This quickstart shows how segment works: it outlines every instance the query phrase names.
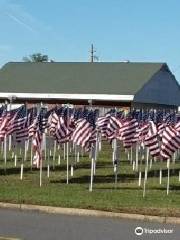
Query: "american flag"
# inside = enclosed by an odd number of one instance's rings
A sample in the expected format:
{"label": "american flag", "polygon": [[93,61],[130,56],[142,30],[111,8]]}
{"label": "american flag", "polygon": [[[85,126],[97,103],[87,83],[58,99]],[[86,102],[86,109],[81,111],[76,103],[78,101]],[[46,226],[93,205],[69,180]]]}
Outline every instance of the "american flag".
{"label": "american flag", "polygon": [[42,134],[39,130],[37,131],[36,132],[32,139],[32,145],[34,154],[33,159],[33,165],[36,165],[38,169],[40,165],[40,161],[42,161]]}
{"label": "american flag", "polygon": [[83,116],[84,117],[79,120],[78,120],[76,124],[76,128],[72,134],[71,141],[72,139],[73,143],[86,149],[87,150],[91,149],[90,148],[90,144],[92,144],[95,140],[96,139],[95,134],[96,134],[95,127],[95,117],[96,117],[94,113],[92,112],[86,113],[88,112],[84,111]]}
{"label": "american flag", "polygon": [[171,157],[176,150],[180,148],[180,132],[177,130],[178,128],[178,123],[177,125],[177,129],[176,128],[170,125],[167,126],[164,131],[162,135],[162,142],[161,149],[160,153],[163,159],[167,159],[171,158]]}
{"label": "american flag", "polygon": [[6,111],[6,106],[4,104],[0,109],[0,126],[3,120],[3,117]]}
{"label": "american flag", "polygon": [[151,156],[156,157],[154,156],[159,156],[160,152],[160,150],[158,138],[158,133],[156,124],[152,121],[149,121],[149,129],[146,137],[145,138],[145,142],[144,140],[145,146],[149,148],[149,152]]}
{"label": "american flag", "polygon": [[7,131],[9,126],[10,128],[12,123],[13,124],[15,117],[16,119],[17,114],[21,109],[22,107],[8,111],[5,109],[3,113],[0,127],[0,139],[3,140],[5,136],[6,134],[7,136]]}
{"label": "american flag", "polygon": [[101,132],[102,136],[103,137],[107,138],[106,133],[107,126],[109,122],[109,120],[111,116],[111,114],[109,113],[107,114],[103,117],[99,117],[97,120],[96,125],[98,130]]}
{"label": "american flag", "polygon": [[130,148],[135,141],[136,137],[137,139],[136,133],[137,135],[138,125],[139,125],[137,120],[132,118],[128,118],[123,121],[122,126],[119,132],[119,140],[120,138],[123,142],[123,146],[126,148]]}
{"label": "american flag", "polygon": [[65,108],[64,111],[61,111],[59,118],[57,122],[57,123],[54,135],[56,139],[59,143],[64,143],[70,140],[72,133],[73,132],[75,127],[74,122],[74,117],[73,112],[71,108]]}
{"label": "american flag", "polygon": [[113,140],[111,139],[117,138],[117,135],[120,128],[121,130],[122,125],[122,121],[118,118],[116,117],[118,116],[111,116],[109,119],[109,121],[106,127],[106,133],[105,131],[107,139]]}
{"label": "american flag", "polygon": [[19,109],[13,117],[8,123],[6,129],[6,135],[10,135],[18,130],[22,129],[24,126],[25,122],[27,118],[27,110],[25,105],[23,105],[23,106],[19,108]]}
{"label": "american flag", "polygon": [[15,135],[16,139],[17,142],[24,141],[22,140],[27,140],[29,137],[29,128],[33,122],[36,110],[35,108],[29,108],[31,109],[27,109],[26,117],[26,121],[25,119],[24,124],[22,128],[17,130]]}
{"label": "american flag", "polygon": [[41,108],[38,115],[37,116],[35,121],[34,122],[34,130],[32,127],[33,131],[32,142],[33,154],[34,152],[33,160],[33,164],[37,166],[38,169],[42,160],[42,146],[43,134],[45,131],[46,126],[47,122],[46,115],[46,110],[43,108]]}
{"label": "american flag", "polygon": [[54,136],[56,131],[59,120],[59,117],[55,111],[49,116],[48,121],[48,128],[50,135]]}

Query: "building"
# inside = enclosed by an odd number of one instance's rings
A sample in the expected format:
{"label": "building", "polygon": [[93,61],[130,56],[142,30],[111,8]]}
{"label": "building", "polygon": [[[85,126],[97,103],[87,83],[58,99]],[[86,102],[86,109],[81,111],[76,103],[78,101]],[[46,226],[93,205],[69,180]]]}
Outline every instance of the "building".
{"label": "building", "polygon": [[169,69],[166,63],[150,63],[128,62],[103,62],[99,63],[77,62],[72,63],[68,62],[64,63],[54,62],[43,63],[9,62],[0,69],[0,101],[11,100],[18,103],[29,102],[66,103],[78,104],[85,105],[89,104],[98,105],[135,107],[152,108],[177,108],[180,104],[180,86],[172,73]]}

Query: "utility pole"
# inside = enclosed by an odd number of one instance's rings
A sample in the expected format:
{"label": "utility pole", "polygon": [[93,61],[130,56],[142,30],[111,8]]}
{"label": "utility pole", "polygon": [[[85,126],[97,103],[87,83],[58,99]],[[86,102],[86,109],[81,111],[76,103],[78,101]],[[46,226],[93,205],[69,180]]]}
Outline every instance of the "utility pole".
{"label": "utility pole", "polygon": [[96,51],[95,52],[94,47],[92,43],[91,45],[91,52],[90,50],[91,56],[90,60],[93,64],[94,60],[94,54]]}

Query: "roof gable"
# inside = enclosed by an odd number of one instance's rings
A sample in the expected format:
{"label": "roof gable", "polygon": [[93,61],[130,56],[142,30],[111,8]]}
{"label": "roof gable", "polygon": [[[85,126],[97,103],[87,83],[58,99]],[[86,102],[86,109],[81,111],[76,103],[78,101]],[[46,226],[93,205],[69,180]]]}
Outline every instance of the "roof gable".
{"label": "roof gable", "polygon": [[163,67],[163,63],[110,63],[106,62],[102,63],[59,63],[55,62],[51,63],[31,63],[20,62],[16,63],[8,63],[1,68],[0,73],[0,92],[46,93],[62,93],[97,94],[129,94],[133,95],[158,71]]}
{"label": "roof gable", "polygon": [[152,76],[152,78],[135,94],[134,98],[134,102],[143,103],[165,104],[168,105],[180,106],[180,87],[173,74],[166,68],[162,68],[162,69]]}

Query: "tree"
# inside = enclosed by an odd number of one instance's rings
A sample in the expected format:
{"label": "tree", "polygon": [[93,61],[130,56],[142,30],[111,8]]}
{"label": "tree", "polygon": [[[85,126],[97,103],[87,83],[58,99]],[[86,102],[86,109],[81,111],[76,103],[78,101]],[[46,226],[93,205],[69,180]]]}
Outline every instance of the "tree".
{"label": "tree", "polygon": [[44,55],[40,53],[37,53],[33,54],[28,57],[23,57],[23,61],[26,62],[48,62],[48,55]]}

